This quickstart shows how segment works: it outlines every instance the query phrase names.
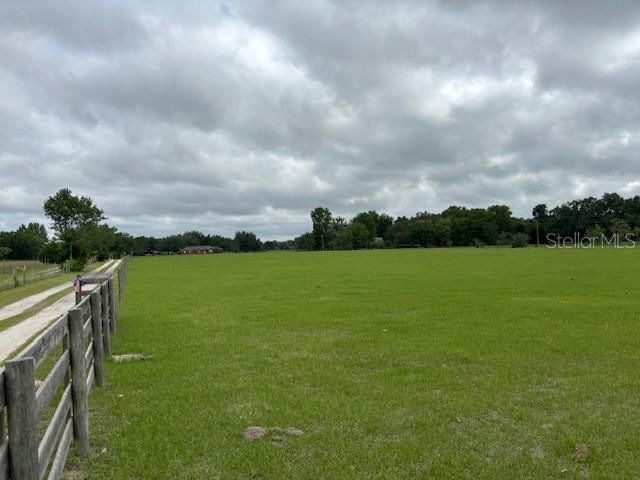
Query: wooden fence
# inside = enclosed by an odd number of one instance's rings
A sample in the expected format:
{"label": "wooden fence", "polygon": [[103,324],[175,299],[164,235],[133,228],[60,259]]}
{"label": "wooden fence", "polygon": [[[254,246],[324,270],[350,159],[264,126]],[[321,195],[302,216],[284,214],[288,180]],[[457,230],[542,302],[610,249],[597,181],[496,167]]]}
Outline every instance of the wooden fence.
{"label": "wooden fence", "polygon": [[[75,445],[77,455],[86,456],[89,452],[88,396],[94,384],[99,387],[104,384],[103,356],[111,354],[110,339],[116,328],[116,307],[120,302],[126,277],[127,262],[125,257],[117,270],[117,277],[111,274],[99,274],[83,279],[84,284],[94,284],[95,288],[83,294],[76,306],[58,319],[39,335],[0,371],[0,479],[25,480],[60,479],[71,444]],[[37,376],[45,377],[40,383],[36,381]],[[117,279],[118,286],[114,293],[114,283]],[[6,429],[4,418],[6,409],[7,415]],[[57,353],[53,350],[61,346]]]}
{"label": "wooden fence", "polygon": [[7,289],[14,288],[21,285],[48,278],[63,273],[63,270],[59,267],[55,266],[46,270],[31,270],[25,266],[26,267],[18,267],[14,266],[11,271],[1,283],[0,281],[0,291]]}

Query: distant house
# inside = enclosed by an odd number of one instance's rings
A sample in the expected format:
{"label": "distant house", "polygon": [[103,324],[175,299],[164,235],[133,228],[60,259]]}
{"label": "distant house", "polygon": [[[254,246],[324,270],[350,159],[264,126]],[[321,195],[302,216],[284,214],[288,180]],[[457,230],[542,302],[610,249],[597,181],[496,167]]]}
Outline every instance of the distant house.
{"label": "distant house", "polygon": [[185,247],[179,250],[179,254],[211,254],[222,253],[225,251],[221,248],[216,246],[188,246],[190,247]]}

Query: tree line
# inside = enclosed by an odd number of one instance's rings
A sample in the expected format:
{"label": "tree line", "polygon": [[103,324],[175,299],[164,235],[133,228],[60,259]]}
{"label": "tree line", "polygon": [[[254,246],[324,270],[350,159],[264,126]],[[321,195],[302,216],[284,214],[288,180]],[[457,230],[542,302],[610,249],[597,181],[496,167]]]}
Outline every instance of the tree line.
{"label": "tree line", "polygon": [[640,238],[640,196],[625,198],[616,193],[606,193],[600,198],[589,197],[568,202],[551,209],[545,203],[534,206],[530,218],[516,218],[507,205],[493,205],[486,208],[467,208],[463,206],[451,206],[439,213],[419,212],[411,217],[400,216],[396,218],[374,211],[360,212],[349,221],[339,216],[333,216],[328,208],[318,207],[310,212],[312,230],[294,239],[294,247],[301,250],[426,247],[501,245],[516,247],[523,247],[529,244],[547,244],[559,237],[584,236],[596,238],[617,235],[621,238]]}
{"label": "tree line", "polygon": [[171,235],[165,237],[157,238],[150,236],[139,236],[134,238],[132,252],[134,255],[157,254],[175,253],[179,252],[182,248],[192,246],[217,246],[228,252],[253,252],[265,250],[269,250],[273,242],[262,242],[255,233],[246,231],[239,231],[235,233],[234,237],[227,237],[215,234],[211,235],[194,230],[185,232],[181,234]]}
{"label": "tree line", "polygon": [[91,198],[84,196],[76,196],[66,187],[44,201],[43,209],[45,214],[52,222],[51,226],[55,233],[54,238],[48,238],[46,226],[35,222],[20,226],[16,231],[0,232],[0,259],[35,260],[51,263],[68,264],[71,270],[81,270],[90,258],[101,261],[111,257],[119,257],[132,250],[133,237],[106,224],[103,211],[94,204]]}
{"label": "tree line", "polygon": [[141,255],[163,253],[175,253],[187,246],[217,246],[229,252],[250,252],[274,250],[348,250],[352,249],[502,245],[516,247],[552,243],[554,238],[578,235],[588,237],[617,236],[640,240],[640,196],[625,198],[616,193],[607,193],[599,198],[589,197],[568,202],[550,209],[545,203],[534,206],[529,218],[515,217],[507,205],[493,205],[486,208],[469,208],[462,206],[451,206],[439,213],[419,212],[410,217],[402,216],[396,218],[373,210],[359,213],[349,220],[332,214],[328,208],[316,207],[310,213],[312,230],[288,241],[263,241],[252,231],[238,231],[231,237],[192,231],[158,238],[151,236],[132,236],[108,225],[103,210],[97,207],[89,197],[73,195],[69,189],[62,189],[44,202],[43,208],[55,233],[54,238],[49,238],[45,226],[38,223],[30,223],[10,232],[0,232],[0,259],[38,259],[54,263],[72,262],[75,269],[82,267],[89,258],[103,259],[120,256],[126,253]]}
{"label": "tree line", "polygon": [[35,222],[23,225],[14,231],[0,232],[0,259],[39,260],[50,263],[64,264],[68,262],[72,270],[81,270],[89,259],[93,258],[100,261],[112,257],[117,257],[127,254],[138,254],[177,253],[181,248],[189,246],[218,246],[227,251],[236,252],[248,252],[284,248],[282,242],[267,241],[263,243],[254,232],[238,231],[233,238],[216,235],[209,235],[196,231],[159,238],[148,236],[135,237],[119,231],[105,222],[104,212],[88,196],[75,196],[68,188],[64,188],[44,201],[43,210],[46,217],[51,220],[51,227],[56,234],[49,239],[45,225]]}

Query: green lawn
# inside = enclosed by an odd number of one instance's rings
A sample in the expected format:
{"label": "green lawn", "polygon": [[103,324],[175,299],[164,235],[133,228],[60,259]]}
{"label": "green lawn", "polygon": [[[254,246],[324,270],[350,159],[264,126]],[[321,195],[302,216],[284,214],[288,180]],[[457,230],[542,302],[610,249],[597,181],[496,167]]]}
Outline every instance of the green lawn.
{"label": "green lawn", "polygon": [[[96,479],[145,478],[235,479],[574,478],[640,478],[640,448],[640,252],[633,250],[464,249],[259,254],[139,258],[132,259],[113,353],[143,352],[155,356],[149,361],[106,365],[107,387],[93,390],[90,402],[92,455],[88,461],[71,460],[70,469]],[[251,426],[298,427],[306,433],[299,438],[243,440],[243,430]]]}

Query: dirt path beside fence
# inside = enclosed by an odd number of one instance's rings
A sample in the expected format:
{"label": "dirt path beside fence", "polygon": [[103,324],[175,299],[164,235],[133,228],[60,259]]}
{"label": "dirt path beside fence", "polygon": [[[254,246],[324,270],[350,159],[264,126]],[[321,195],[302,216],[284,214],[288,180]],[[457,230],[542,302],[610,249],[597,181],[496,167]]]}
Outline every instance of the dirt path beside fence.
{"label": "dirt path beside fence", "polygon": [[[57,286],[21,299],[15,302],[0,308],[0,321],[18,315],[33,306],[44,300],[50,296],[62,291],[66,289],[70,289],[72,285],[69,281]],[[114,260],[110,260],[110,261],[98,268],[91,271],[94,272],[113,264]]]}
{"label": "dirt path beside fence", "polygon": [[[4,361],[14,352],[19,348],[29,339],[38,333],[47,326],[50,322],[63,314],[75,305],[75,293],[72,292],[39,312],[35,315],[6,330],[0,332],[0,361]],[[111,273],[120,266],[121,260],[112,261],[104,272]],[[96,288],[96,285],[87,285],[86,289],[90,291]],[[70,287],[66,284],[65,288]]]}

